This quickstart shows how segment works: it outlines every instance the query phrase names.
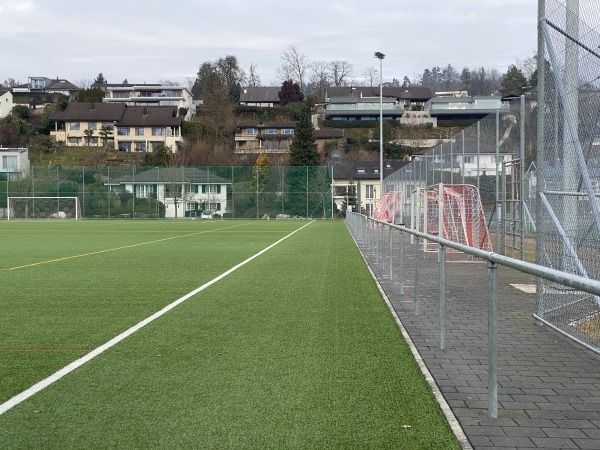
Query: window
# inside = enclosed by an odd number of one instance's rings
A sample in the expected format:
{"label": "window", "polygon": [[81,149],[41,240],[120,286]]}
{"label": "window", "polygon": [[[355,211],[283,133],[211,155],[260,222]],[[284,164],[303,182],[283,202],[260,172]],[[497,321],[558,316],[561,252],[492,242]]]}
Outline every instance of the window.
{"label": "window", "polygon": [[257,134],[257,129],[255,128],[247,128],[246,131],[247,134],[253,135]]}
{"label": "window", "polygon": [[357,169],[357,173],[362,174],[366,173],[366,169],[363,167],[358,167]]}
{"label": "window", "polygon": [[277,130],[273,128],[269,128],[265,129],[265,134],[277,134]]}
{"label": "window", "polygon": [[374,185],[365,185],[365,190],[366,198],[369,199],[373,199],[374,197]]}
{"label": "window", "polygon": [[137,141],[139,142],[135,142],[135,149],[136,151],[141,152],[146,151],[146,143],[142,141],[143,142]]}
{"label": "window", "polygon": [[197,203],[193,202],[186,202],[186,211],[193,211],[197,209]]}
{"label": "window", "polygon": [[117,132],[118,135],[129,135],[130,133],[130,129],[127,127],[118,127]]}
{"label": "window", "polygon": [[294,134],[294,129],[282,129],[282,133],[285,134],[290,135]]}
{"label": "window", "polygon": [[5,170],[16,170],[17,168],[17,156],[10,155],[6,155],[2,157],[2,160],[3,164],[2,165]]}
{"label": "window", "polygon": [[153,127],[152,130],[152,135],[155,136],[162,136],[164,133],[164,129],[161,127]]}
{"label": "window", "polygon": [[81,139],[78,137],[69,137],[68,140],[68,144],[72,146],[79,146],[80,144]]}
{"label": "window", "polygon": [[135,196],[138,198],[146,198],[151,197],[157,192],[157,188],[156,185],[135,185]]}
{"label": "window", "polygon": [[131,152],[131,142],[119,142],[119,149],[120,151]]}
{"label": "window", "polygon": [[499,155],[498,157],[494,156],[493,159],[495,163],[500,163],[504,161],[504,155]]}
{"label": "window", "polygon": [[87,129],[92,130],[96,130],[96,122],[88,122],[88,126]]}
{"label": "window", "polygon": [[467,164],[471,164],[475,162],[475,157],[473,156],[464,156],[463,159],[463,163]]}
{"label": "window", "polygon": [[219,185],[202,185],[202,193],[213,193],[218,194],[216,193],[221,193],[221,186]]}
{"label": "window", "polygon": [[69,123],[69,129],[73,131],[79,131],[80,129],[80,123],[78,122],[71,122],[73,123]]}
{"label": "window", "polygon": [[221,204],[219,203],[208,203],[208,209],[212,211],[219,211],[221,208]]}
{"label": "window", "polygon": [[188,194],[198,193],[198,189],[197,185],[186,185],[185,188],[185,192]]}
{"label": "window", "polygon": [[135,130],[135,135],[138,136],[143,136],[144,134],[144,128],[142,127],[136,127]]}

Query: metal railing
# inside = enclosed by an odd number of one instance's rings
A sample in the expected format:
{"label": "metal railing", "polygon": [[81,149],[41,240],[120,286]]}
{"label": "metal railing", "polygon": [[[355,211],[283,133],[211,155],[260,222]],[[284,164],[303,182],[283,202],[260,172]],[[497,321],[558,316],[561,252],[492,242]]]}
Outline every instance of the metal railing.
{"label": "metal railing", "polygon": [[[346,219],[347,226],[357,242],[361,243],[379,264],[380,272],[390,279],[397,276],[400,287],[400,296],[405,294],[405,239],[399,239],[399,263],[396,268],[393,262],[391,230],[396,230],[402,234],[414,236],[414,254],[419,255],[421,238],[438,244],[439,279],[439,348],[445,350],[446,340],[446,248],[450,248],[487,262],[488,336],[488,417],[497,419],[497,364],[496,360],[497,350],[497,304],[496,281],[497,267],[502,266],[535,276],[541,279],[596,296],[600,295],[600,281],[569,273],[461,244],[433,235],[420,232],[402,225],[397,225],[377,220],[355,213],[347,212]],[[420,315],[420,302],[419,257],[414,258],[414,315]],[[572,339],[577,339],[547,322],[543,322]],[[600,353],[598,349],[590,346],[584,342],[578,342],[596,353]],[[389,230],[386,243],[385,229]]]}

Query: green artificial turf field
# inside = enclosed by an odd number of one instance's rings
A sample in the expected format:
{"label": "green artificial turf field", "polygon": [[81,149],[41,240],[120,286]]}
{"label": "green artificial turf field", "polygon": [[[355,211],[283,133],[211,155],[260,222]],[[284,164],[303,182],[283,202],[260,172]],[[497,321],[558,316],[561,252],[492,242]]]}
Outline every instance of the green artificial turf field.
{"label": "green artificial turf field", "polygon": [[287,236],[275,246],[231,272],[92,359],[0,415],[0,441],[4,448],[401,448],[419,449],[460,448],[456,441],[342,221],[185,221],[0,222],[2,294],[0,300],[0,405],[177,300]]}

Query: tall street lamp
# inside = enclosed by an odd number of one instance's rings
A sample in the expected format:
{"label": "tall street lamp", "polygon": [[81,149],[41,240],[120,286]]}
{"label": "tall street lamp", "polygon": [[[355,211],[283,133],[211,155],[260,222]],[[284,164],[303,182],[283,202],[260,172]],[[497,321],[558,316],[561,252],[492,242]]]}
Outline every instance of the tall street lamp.
{"label": "tall street lamp", "polygon": [[385,56],[382,52],[375,52],[374,57],[380,59],[380,113],[379,124],[380,128],[379,132],[380,142],[380,198],[383,193],[383,120],[382,83],[383,78],[382,75],[382,63]]}

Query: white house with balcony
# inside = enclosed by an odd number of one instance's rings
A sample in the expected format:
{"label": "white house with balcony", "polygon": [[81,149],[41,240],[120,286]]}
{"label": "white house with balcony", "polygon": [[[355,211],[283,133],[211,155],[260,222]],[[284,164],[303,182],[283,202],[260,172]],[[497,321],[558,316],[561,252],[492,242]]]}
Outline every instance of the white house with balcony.
{"label": "white house with balcony", "polygon": [[382,111],[383,120],[399,120],[404,113],[404,106],[395,97],[385,97],[381,99],[378,97],[337,97],[330,98],[325,110],[325,120],[379,120],[380,114],[380,108]]}
{"label": "white house with balcony", "polygon": [[222,215],[227,211],[227,191],[231,182],[207,169],[181,166],[183,167],[158,167],[138,173],[133,173],[105,183],[114,190],[124,190],[134,195],[135,198],[155,198],[165,205],[165,218],[200,217],[201,212],[208,211],[217,216]]}
{"label": "white house with balcony", "polygon": [[468,96],[466,97],[434,97],[427,102],[426,107],[431,117],[435,117],[448,120],[469,118],[472,119],[480,119],[489,114],[502,113],[506,113],[510,112],[510,105],[508,101],[503,101],[501,96]]}
{"label": "white house with balcony", "polygon": [[118,103],[125,104],[129,106],[167,106],[176,107],[179,112],[186,111],[182,117],[186,120],[190,120],[194,117],[196,110],[196,103],[189,88],[182,86],[176,86],[156,84],[135,84],[124,83],[120,84],[93,84],[92,87],[97,87],[101,89],[106,93],[103,102],[110,103]]}

